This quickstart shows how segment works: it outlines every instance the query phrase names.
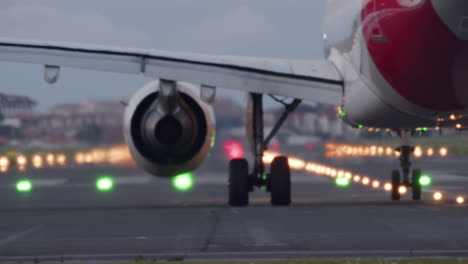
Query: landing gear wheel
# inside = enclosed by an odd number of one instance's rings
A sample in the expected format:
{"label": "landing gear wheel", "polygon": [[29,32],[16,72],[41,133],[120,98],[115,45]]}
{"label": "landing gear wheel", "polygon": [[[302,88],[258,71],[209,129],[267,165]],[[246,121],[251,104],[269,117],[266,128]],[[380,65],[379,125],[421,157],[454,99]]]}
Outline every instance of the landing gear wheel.
{"label": "landing gear wheel", "polygon": [[248,206],[249,202],[249,183],[248,164],[246,159],[235,159],[230,161],[229,168],[229,187],[228,185],[229,193],[229,205],[235,207],[239,207]]}
{"label": "landing gear wheel", "polygon": [[421,174],[421,170],[417,169],[415,169],[413,170],[412,179],[412,199],[416,201],[417,201],[421,200],[422,188],[421,184],[420,183]]}
{"label": "landing gear wheel", "polygon": [[291,182],[290,169],[287,157],[276,157],[273,161],[271,165],[270,181],[271,195],[271,204],[274,206],[286,206],[290,205],[291,201]]}
{"label": "landing gear wheel", "polygon": [[392,187],[391,198],[393,201],[397,201],[401,199],[400,195],[399,190],[401,179],[400,172],[397,170],[393,170],[392,173]]}

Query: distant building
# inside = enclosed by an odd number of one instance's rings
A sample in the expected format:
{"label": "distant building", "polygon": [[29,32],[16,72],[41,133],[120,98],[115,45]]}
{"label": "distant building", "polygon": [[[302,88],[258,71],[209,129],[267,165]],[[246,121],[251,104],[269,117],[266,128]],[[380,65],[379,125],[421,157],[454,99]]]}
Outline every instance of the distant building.
{"label": "distant building", "polygon": [[119,114],[123,113],[124,107],[120,101],[114,100],[88,100],[78,103],[71,103],[59,104],[54,106],[50,108],[48,112],[51,114],[62,116],[70,116],[88,114],[101,113],[105,113],[113,115],[117,113]]}
{"label": "distant building", "polygon": [[123,113],[125,108],[119,101],[105,100],[90,100],[77,103],[71,103],[61,104],[51,107],[46,113],[36,113],[32,110],[28,111],[25,110],[21,111],[17,110],[13,116],[10,108],[8,117],[2,123],[11,127],[17,128],[18,130],[4,129],[4,134],[13,141],[23,144],[43,146],[76,145],[87,143],[98,143],[109,144],[123,141]]}
{"label": "distant building", "polygon": [[22,123],[18,116],[25,115],[32,115],[37,105],[35,101],[26,96],[15,95],[0,93],[0,145],[7,144],[12,140],[23,139],[24,135],[22,129]]}
{"label": "distant building", "polygon": [[32,115],[37,105],[35,101],[26,96],[15,95],[11,95],[2,93],[0,93],[0,115],[1,119],[6,118],[10,118],[14,117],[18,115]]}
{"label": "distant building", "polygon": [[88,100],[79,103],[65,104],[57,105],[49,109],[48,118],[44,119],[40,127],[47,127],[51,134],[57,137],[74,138],[83,139],[82,136],[89,137],[90,131],[99,131],[99,143],[111,143],[123,141],[123,115],[125,108],[119,100]]}

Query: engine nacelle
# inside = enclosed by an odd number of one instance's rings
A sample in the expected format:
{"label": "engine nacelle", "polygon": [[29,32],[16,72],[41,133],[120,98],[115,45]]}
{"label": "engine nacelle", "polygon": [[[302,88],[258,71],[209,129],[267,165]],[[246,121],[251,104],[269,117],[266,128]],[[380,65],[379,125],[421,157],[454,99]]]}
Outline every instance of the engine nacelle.
{"label": "engine nacelle", "polygon": [[215,123],[212,107],[200,99],[200,87],[192,84],[180,82],[175,83],[176,91],[173,95],[165,94],[165,88],[159,90],[164,81],[154,81],[144,86],[133,95],[129,102],[124,115],[124,136],[132,156],[138,166],[155,176],[170,177],[195,170],[206,158],[210,150],[212,141],[215,135]]}

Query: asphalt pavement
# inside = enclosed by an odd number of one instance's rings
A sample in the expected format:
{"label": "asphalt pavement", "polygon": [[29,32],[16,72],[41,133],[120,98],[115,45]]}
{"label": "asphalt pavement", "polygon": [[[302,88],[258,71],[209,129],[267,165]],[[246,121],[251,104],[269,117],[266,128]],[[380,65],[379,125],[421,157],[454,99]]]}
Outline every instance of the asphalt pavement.
{"label": "asphalt pavement", "polygon": [[[0,260],[8,261],[31,260],[119,260],[140,258],[164,260],[199,259],[269,259],[323,257],[381,257],[468,256],[468,206],[454,203],[454,197],[461,195],[468,198],[468,175],[464,159],[416,160],[415,166],[420,167],[433,178],[433,184],[425,190],[423,202],[411,202],[408,195],[400,202],[389,201],[389,194],[382,189],[375,189],[359,184],[352,184],[347,188],[338,188],[332,179],[303,172],[295,172],[293,176],[293,204],[289,207],[270,207],[268,194],[259,189],[251,195],[251,206],[244,208],[231,208],[226,205],[227,195],[226,172],[211,169],[209,163],[195,174],[195,187],[186,193],[175,190],[169,180],[151,177],[134,168],[91,167],[9,173],[0,175]],[[399,164],[393,159],[329,160],[330,165],[384,181],[389,179],[390,171]],[[95,188],[96,180],[103,176],[113,177],[115,186],[110,192],[100,192]],[[14,185],[21,179],[29,179],[33,185],[32,192],[18,193]],[[445,194],[442,202],[434,202],[431,195],[437,189]]]}

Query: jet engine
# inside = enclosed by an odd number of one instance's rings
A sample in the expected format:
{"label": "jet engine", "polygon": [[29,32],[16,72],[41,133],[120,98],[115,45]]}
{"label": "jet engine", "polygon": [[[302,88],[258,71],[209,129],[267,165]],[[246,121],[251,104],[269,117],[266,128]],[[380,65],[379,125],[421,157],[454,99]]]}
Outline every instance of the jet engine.
{"label": "jet engine", "polygon": [[201,99],[199,86],[187,83],[159,80],[145,85],[134,94],[128,104],[124,116],[124,135],[131,154],[137,165],[155,176],[171,177],[194,170],[204,161],[208,154],[215,134],[214,117],[212,107]]}

